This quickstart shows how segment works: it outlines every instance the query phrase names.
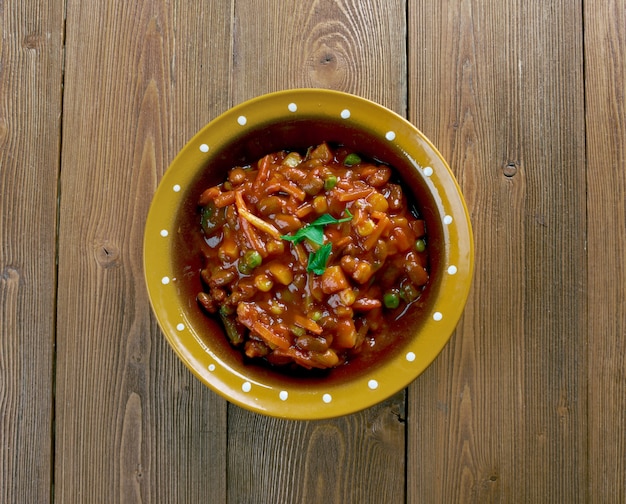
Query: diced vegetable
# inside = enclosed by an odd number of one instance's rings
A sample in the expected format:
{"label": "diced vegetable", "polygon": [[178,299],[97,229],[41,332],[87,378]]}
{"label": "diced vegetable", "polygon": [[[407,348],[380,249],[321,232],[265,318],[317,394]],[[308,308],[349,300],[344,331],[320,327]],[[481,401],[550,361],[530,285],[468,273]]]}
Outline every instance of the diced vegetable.
{"label": "diced vegetable", "polygon": [[325,178],[324,183],[324,188],[327,192],[328,191],[332,190],[337,184],[338,178],[334,175],[329,175]]}
{"label": "diced vegetable", "polygon": [[238,266],[239,271],[244,274],[249,274],[257,267],[261,265],[262,261],[262,257],[258,251],[254,250],[247,250],[244,254],[239,261]]}
{"label": "diced vegetable", "polygon": [[398,293],[394,291],[387,291],[383,296],[383,302],[386,308],[393,309],[398,308],[400,304],[400,297]]}
{"label": "diced vegetable", "polygon": [[225,221],[225,210],[222,208],[217,208],[214,202],[210,201],[203,208],[201,212],[201,226],[206,236],[210,236],[221,228]]}
{"label": "diced vegetable", "polygon": [[[400,184],[390,182],[393,169],[344,148],[322,143],[303,152],[274,151],[248,166],[234,166],[223,183],[206,188],[199,197],[199,228],[204,239],[200,246],[203,261],[199,268],[202,290],[197,295],[197,302],[203,311],[221,318],[226,337],[247,359],[264,360],[269,366],[298,366],[305,369],[325,369],[340,366],[362,355],[374,362],[376,352],[393,342],[394,326],[420,296],[429,278],[428,238],[424,221],[408,203]],[[391,321],[388,310],[396,310]]]}
{"label": "diced vegetable", "polygon": [[344,165],[351,167],[352,166],[361,163],[361,158],[358,154],[354,153],[349,153],[344,160]]}
{"label": "diced vegetable", "polygon": [[321,287],[324,294],[333,294],[349,287],[349,283],[340,266],[335,265],[329,267],[322,273],[321,280]]}

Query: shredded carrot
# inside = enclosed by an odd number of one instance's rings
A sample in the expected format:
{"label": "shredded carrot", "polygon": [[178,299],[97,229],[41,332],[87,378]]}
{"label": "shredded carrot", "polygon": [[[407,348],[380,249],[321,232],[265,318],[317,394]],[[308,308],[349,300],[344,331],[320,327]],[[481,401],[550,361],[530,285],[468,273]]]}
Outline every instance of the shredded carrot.
{"label": "shredded carrot", "polygon": [[299,314],[294,314],[294,323],[298,326],[305,329],[310,332],[316,334],[321,334],[323,331],[322,327],[315,322]]}
{"label": "shredded carrot", "polygon": [[277,180],[277,181],[267,185],[265,190],[269,194],[277,192],[284,192],[292,196],[299,201],[303,201],[306,197],[306,193],[295,184],[287,180]]}
{"label": "shredded carrot", "polygon": [[216,207],[220,208],[231,204],[235,202],[235,191],[228,191],[222,192],[214,198],[214,202]]}
{"label": "shredded carrot", "polygon": [[366,297],[363,297],[358,299],[353,303],[352,308],[359,311],[370,311],[377,308],[381,308],[382,304],[380,300]]}
{"label": "shredded carrot", "polygon": [[308,202],[310,203],[305,203],[299,206],[296,210],[295,214],[298,218],[302,218],[306,216],[311,213],[314,209],[312,203]]}
{"label": "shredded carrot", "polygon": [[370,195],[374,190],[370,188],[365,188],[367,189],[362,189],[353,191],[337,192],[337,200],[342,202],[346,202],[353,201],[358,199],[365,198]]}
{"label": "shredded carrot", "polygon": [[334,242],[335,249],[337,250],[341,250],[346,246],[353,242],[353,240],[351,236],[345,236]]}
{"label": "shredded carrot", "polygon": [[273,238],[280,240],[281,236],[280,232],[271,224],[251,213],[247,208],[240,191],[235,191],[235,201],[239,214],[251,224],[257,228],[269,234]]}
{"label": "shredded carrot", "polygon": [[266,257],[267,253],[264,245],[257,234],[252,226],[247,220],[240,216],[239,221],[240,226],[250,246],[255,250],[260,253],[262,257]]}
{"label": "shredded carrot", "polygon": [[252,327],[253,332],[257,333],[265,342],[271,345],[279,348],[286,349],[290,347],[290,341],[278,334],[273,332],[269,327],[258,321],[255,321]]}
{"label": "shredded carrot", "polygon": [[390,223],[390,221],[386,214],[379,212],[372,212],[372,216],[376,218],[376,214],[380,214],[380,217],[373,230],[369,235],[365,241],[363,245],[365,250],[370,250],[376,243],[386,228]]}
{"label": "shredded carrot", "polygon": [[266,182],[268,178],[270,173],[271,159],[270,155],[267,155],[259,161],[258,166],[259,167],[253,186],[255,190],[259,189],[262,184]]}

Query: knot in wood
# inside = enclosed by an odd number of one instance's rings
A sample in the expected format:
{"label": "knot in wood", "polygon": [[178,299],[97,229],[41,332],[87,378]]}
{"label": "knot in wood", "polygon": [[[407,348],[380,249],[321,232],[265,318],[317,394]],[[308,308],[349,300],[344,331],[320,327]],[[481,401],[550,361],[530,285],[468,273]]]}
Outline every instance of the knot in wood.
{"label": "knot in wood", "polygon": [[518,171],[518,167],[516,162],[511,161],[504,165],[503,169],[503,173],[506,177],[510,178],[515,176],[516,175]]}
{"label": "knot in wood", "polygon": [[95,252],[95,256],[96,260],[100,267],[107,269],[119,267],[120,263],[120,250],[116,245],[111,243],[107,241],[102,243],[97,246]]}

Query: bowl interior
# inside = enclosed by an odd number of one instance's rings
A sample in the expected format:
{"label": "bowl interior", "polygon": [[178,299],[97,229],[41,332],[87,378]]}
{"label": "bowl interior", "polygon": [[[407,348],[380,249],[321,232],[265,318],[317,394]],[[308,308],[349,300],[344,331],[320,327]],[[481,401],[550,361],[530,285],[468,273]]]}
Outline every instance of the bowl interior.
{"label": "bowl interior", "polygon": [[[205,383],[232,401],[255,411],[291,418],[320,418],[353,412],[380,401],[407,385],[433,360],[448,340],[460,316],[466,298],[473,267],[473,245],[467,212],[456,182],[444,160],[423,135],[401,117],[371,102],[341,93],[313,90],[299,90],[270,95],[241,105],[221,116],[198,133],[173,162],[158,189],[148,219],[145,248],[146,274],[152,304],[160,324],[171,345],[191,370]],[[324,141],[346,146],[357,152],[392,166],[407,197],[414,201],[426,224],[429,252],[430,281],[421,297],[398,323],[390,324],[394,342],[378,352],[329,372],[294,374],[243,361],[241,353],[230,346],[218,321],[210,318],[199,309],[194,297],[201,288],[199,272],[201,262],[197,205],[198,197],[205,188],[222,182],[232,166],[250,164],[268,153],[280,150],[303,150]]]}

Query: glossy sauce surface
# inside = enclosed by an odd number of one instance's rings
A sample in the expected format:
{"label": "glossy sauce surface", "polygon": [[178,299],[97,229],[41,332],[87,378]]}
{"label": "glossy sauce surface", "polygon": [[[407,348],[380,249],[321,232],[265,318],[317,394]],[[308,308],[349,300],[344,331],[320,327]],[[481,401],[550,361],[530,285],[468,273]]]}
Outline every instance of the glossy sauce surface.
{"label": "glossy sauce surface", "polygon": [[409,307],[418,300],[428,280],[428,253],[425,224],[398,184],[393,182],[393,169],[340,147],[333,148],[324,142],[303,152],[278,151],[263,157],[251,165],[232,167],[225,182],[205,189],[199,197],[200,221],[203,233],[201,274],[203,289],[198,294],[198,303],[206,312],[219,315],[232,345],[241,349],[246,359],[262,360],[275,366],[311,369],[335,368],[359,357],[365,357],[391,344],[394,331],[387,331],[389,324],[397,324]]}

